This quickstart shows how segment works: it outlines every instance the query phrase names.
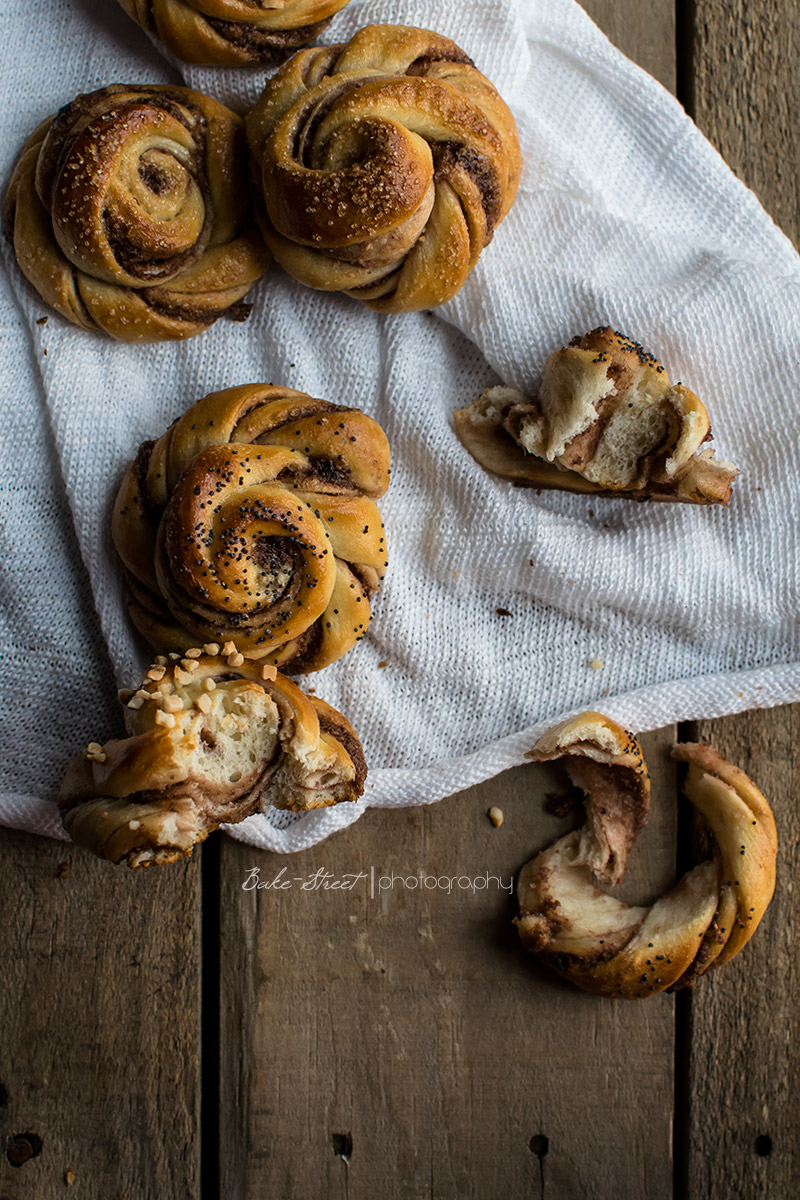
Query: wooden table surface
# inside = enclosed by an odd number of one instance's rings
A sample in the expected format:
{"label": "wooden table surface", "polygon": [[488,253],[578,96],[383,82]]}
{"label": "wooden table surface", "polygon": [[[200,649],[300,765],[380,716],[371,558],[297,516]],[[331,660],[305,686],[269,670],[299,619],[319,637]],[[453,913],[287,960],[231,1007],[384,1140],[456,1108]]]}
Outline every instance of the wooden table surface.
{"label": "wooden table surface", "polygon": [[[221,1195],[226,1200],[486,1200],[542,1196],[548,1200],[791,1197],[800,1193],[798,978],[796,930],[800,711],[800,705],[707,722],[678,732],[707,738],[750,773],[774,804],[781,842],[778,893],[755,939],[735,961],[692,992],[629,1003],[588,998],[537,967],[518,949],[511,898],[502,890],[454,894],[393,888],[371,896],[363,879],[353,891],[242,890],[252,866],[268,881],[289,861],[216,836],[186,863],[143,873],[117,869],[65,844],[0,830],[0,1200],[48,1200],[66,1195],[96,1200],[173,1200]],[[586,8],[619,46],[672,90],[797,245],[799,235],[797,130],[800,113],[800,0],[588,0]],[[361,872],[509,877],[566,824],[544,813],[541,800],[555,785],[549,769],[530,765],[429,808],[368,812],[354,827],[291,859],[290,875]],[[643,739],[654,769],[654,818],[637,852],[624,894],[650,898],[673,879],[688,857],[676,843],[676,780],[663,752],[677,731],[671,727]],[[493,802],[505,809],[505,825],[496,831],[485,817]]]}

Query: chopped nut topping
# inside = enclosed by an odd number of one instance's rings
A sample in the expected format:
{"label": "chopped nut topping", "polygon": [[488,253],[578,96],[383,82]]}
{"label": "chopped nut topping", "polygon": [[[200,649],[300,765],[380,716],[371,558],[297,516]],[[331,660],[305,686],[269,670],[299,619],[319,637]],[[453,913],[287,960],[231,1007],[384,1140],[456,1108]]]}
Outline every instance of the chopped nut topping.
{"label": "chopped nut topping", "polygon": [[264,664],[261,669],[261,678],[265,680],[275,680],[277,676],[277,669],[274,665],[268,664]]}
{"label": "chopped nut topping", "polygon": [[174,695],[163,696],[161,707],[166,713],[175,713],[181,711],[184,707],[182,699],[178,696]]}
{"label": "chopped nut topping", "polygon": [[238,667],[242,665],[244,661],[244,656],[240,653],[235,651],[229,654],[226,660],[228,665],[232,667]]}
{"label": "chopped nut topping", "polygon": [[131,819],[128,823],[129,829],[133,830],[137,830],[140,826],[141,823],[135,819]]}
{"label": "chopped nut topping", "polygon": [[203,651],[198,647],[188,649],[185,653],[185,657],[189,659],[196,659],[202,656]]}
{"label": "chopped nut topping", "polygon": [[146,672],[146,677],[156,682],[160,681],[164,677],[166,669],[163,665],[154,665]]}
{"label": "chopped nut topping", "polygon": [[231,640],[224,643],[222,650],[222,655],[226,656],[236,652],[235,644]]}
{"label": "chopped nut topping", "polygon": [[589,668],[596,671],[603,669],[605,664],[600,658],[594,657],[589,663]]}
{"label": "chopped nut topping", "polygon": [[138,694],[135,694],[127,703],[127,708],[137,710],[142,708],[144,703],[144,698]]}
{"label": "chopped nut topping", "polygon": [[199,669],[199,664],[196,659],[188,658],[181,659],[181,665],[183,669],[191,674],[195,672]]}
{"label": "chopped nut topping", "polygon": [[215,680],[211,677],[207,677],[203,682],[203,686],[205,691],[210,692],[216,689],[216,684]]}
{"label": "chopped nut topping", "polygon": [[166,711],[160,709],[156,711],[155,718],[155,723],[168,728],[173,728],[176,724],[176,719],[172,712]]}
{"label": "chopped nut topping", "polygon": [[157,665],[161,665],[166,666],[168,662],[167,656],[159,655],[154,658],[154,663]]}
{"label": "chopped nut topping", "polygon": [[493,806],[488,810],[488,816],[495,828],[499,828],[504,823],[504,816],[503,812],[499,807]]}
{"label": "chopped nut topping", "polygon": [[199,710],[205,714],[209,713],[212,707],[212,701],[210,697],[206,692],[197,697],[196,704]]}
{"label": "chopped nut topping", "polygon": [[220,646],[216,643],[209,643],[204,645],[203,649],[206,654],[210,656],[218,656],[220,652]]}

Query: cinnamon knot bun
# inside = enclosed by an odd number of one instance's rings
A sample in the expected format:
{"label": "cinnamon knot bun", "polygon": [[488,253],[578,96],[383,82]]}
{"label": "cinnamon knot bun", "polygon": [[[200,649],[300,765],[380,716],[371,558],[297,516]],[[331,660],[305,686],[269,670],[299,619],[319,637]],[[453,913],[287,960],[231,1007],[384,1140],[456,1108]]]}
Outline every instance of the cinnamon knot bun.
{"label": "cinnamon knot bun", "polygon": [[264,199],[259,215],[266,240],[280,264],[301,282],[323,290],[344,291],[380,312],[408,312],[441,304],[457,293],[514,201],[522,165],[514,118],[490,82],[475,69],[470,58],[453,41],[428,31],[404,26],[376,25],[360,30],[347,44],[299,52],[272,77],[246,123]]}
{"label": "cinnamon knot bun", "polygon": [[190,649],[181,660],[177,654],[155,659],[138,691],[122,693],[128,737],[90,745],[68,768],[58,797],[63,824],[73,841],[101,857],[133,867],[170,862],[187,855],[220,824],[238,822],[271,806],[301,812],[359,799],[367,771],[361,745],[348,720],[322,700],[306,696],[272,667],[243,658],[233,644]]}
{"label": "cinnamon knot bun", "polygon": [[499,386],[487,390],[472,405],[455,413],[456,429],[464,445],[483,467],[517,483],[603,495],[705,504],[729,504],[737,467],[714,457],[708,412],[698,397],[681,383],[672,385],[663,365],[637,342],[607,326],[577,338],[548,358],[538,397],[528,398],[515,388]]}
{"label": "cinnamon knot bun", "polygon": [[370,600],[378,588],[386,566],[386,541],[376,499],[384,493],[389,483],[389,447],[381,426],[360,411],[271,385],[246,385],[211,394],[194,405],[157,441],[145,443],[124,477],[113,512],[113,540],[127,570],[130,616],[139,630],[157,650],[177,651],[201,641],[234,639],[241,651],[293,673],[310,673],[338,659],[364,635],[370,620]]}
{"label": "cinnamon knot bun", "polygon": [[775,824],[768,802],[743,771],[729,763],[708,745],[677,744],[672,757],[689,764],[684,794],[703,817],[715,841],[715,856],[691,869],[672,890],[647,907],[627,905],[596,886],[595,881],[612,886],[622,878],[630,851],[647,817],[650,798],[641,751],[632,736],[600,713],[586,712],[549,731],[527,756],[535,761],[562,759],[573,781],[586,793],[586,825],[551,844],[523,868],[518,881],[519,917],[516,921],[523,946],[587,993],[623,998],[643,998],[663,991],[693,986],[704,973],[729,961],[750,939],[774,894],[777,847]]}
{"label": "cinnamon knot bun", "polygon": [[316,38],[349,0],[119,0],[120,4],[137,23],[162,41],[177,58],[186,62],[213,65],[242,65],[273,62],[285,53]]}
{"label": "cinnamon knot bun", "polygon": [[6,198],[6,221],[20,267],[42,298],[63,316],[85,329],[99,329],[120,340],[147,342],[188,338],[202,331],[239,302],[268,266],[269,257],[252,216],[248,194],[247,151],[242,119],[211,98],[186,88],[160,85],[115,85],[78,97],[35,130],[16,165]]}

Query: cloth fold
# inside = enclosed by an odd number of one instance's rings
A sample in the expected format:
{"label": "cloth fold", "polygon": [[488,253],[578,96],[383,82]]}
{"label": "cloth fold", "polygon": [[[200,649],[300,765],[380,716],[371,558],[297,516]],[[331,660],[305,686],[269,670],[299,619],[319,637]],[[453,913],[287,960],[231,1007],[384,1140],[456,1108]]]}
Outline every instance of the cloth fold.
{"label": "cloth fold", "polygon": [[[320,41],[341,42],[370,20],[430,27],[455,39],[496,85],[517,116],[525,164],[518,201],[456,299],[432,313],[380,317],[345,297],[309,291],[274,266],[252,292],[253,310],[245,325],[224,320],[188,343],[130,347],[77,330],[46,311],[5,248],[2,338],[6,412],[13,415],[3,452],[3,717],[0,734],[7,770],[0,798],[0,823],[62,837],[54,799],[65,763],[83,744],[118,734],[121,720],[113,688],[135,683],[149,656],[124,619],[118,566],[109,539],[109,510],[122,473],[139,446],[207,392],[238,383],[272,380],[363,409],[383,423],[393,449],[393,483],[382,504],[391,561],[367,637],[344,659],[305,681],[355,724],[371,767],[363,802],[299,816],[269,812],[228,830],[234,837],[278,851],[297,850],[356,820],[365,808],[431,802],[517,764],[545,726],[580,708],[597,707],[636,730],[800,699],[799,598],[800,459],[793,368],[800,359],[800,260],[791,245],[666,91],[615,50],[573,0],[353,0],[333,21]],[[729,510],[645,504],[518,489],[482,472],[455,436],[451,413],[500,380],[533,390],[550,351],[606,322],[637,338],[702,398],[711,415],[718,454],[742,468]],[[42,119],[77,94],[109,82],[183,81],[243,110],[257,98],[266,72],[184,67],[168,60],[120,10],[96,17],[86,0],[45,0],[35,11],[14,0],[0,20],[13,72],[5,72],[4,181],[25,138]]]}

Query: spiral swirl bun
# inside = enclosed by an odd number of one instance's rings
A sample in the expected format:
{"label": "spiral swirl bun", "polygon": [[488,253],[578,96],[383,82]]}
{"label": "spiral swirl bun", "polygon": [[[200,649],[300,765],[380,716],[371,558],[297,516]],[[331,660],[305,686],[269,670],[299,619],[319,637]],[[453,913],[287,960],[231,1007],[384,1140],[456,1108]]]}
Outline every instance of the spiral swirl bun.
{"label": "spiral swirl bun", "polygon": [[296,674],[317,670],[341,657],[365,632],[370,619],[370,599],[378,588],[386,565],[386,546],[380,513],[374,501],[389,485],[389,447],[380,425],[361,412],[271,385],[246,385],[211,394],[193,406],[158,441],[145,443],[124,478],[115,506],[112,527],[114,542],[128,572],[130,616],[155,649],[177,651],[201,641],[235,640],[240,650]]}
{"label": "spiral swirl bun", "polygon": [[119,0],[120,4],[136,22],[162,41],[177,58],[190,63],[237,65],[273,62],[285,52],[303,45],[317,37],[348,0]]}
{"label": "spiral swirl bun", "polygon": [[246,123],[263,191],[262,231],[276,258],[297,280],[322,290],[341,290],[382,312],[406,312],[442,304],[458,291],[514,200],[522,164],[514,118],[496,91],[457,44],[435,33],[410,27],[374,25],[361,30],[347,44],[298,52],[269,82]]}
{"label": "spiral swirl bun", "polygon": [[155,85],[113,86],[78,97],[35,131],[18,160],[7,195],[6,221],[21,269],[45,301],[66,318],[85,329],[99,329],[120,340],[144,342],[187,338],[203,330],[239,302],[266,268],[270,259],[249,209],[245,140],[242,119],[209,97],[185,88]]}

